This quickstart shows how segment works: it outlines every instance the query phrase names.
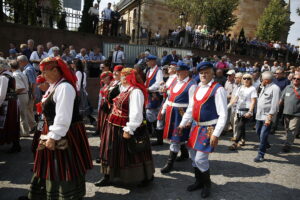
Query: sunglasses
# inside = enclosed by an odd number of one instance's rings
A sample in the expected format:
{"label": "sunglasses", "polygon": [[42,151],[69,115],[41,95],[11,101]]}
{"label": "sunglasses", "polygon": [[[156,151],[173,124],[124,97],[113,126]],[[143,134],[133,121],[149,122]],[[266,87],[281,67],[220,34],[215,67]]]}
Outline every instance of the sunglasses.
{"label": "sunglasses", "polygon": [[251,78],[243,78],[243,80],[251,80]]}
{"label": "sunglasses", "polygon": [[295,80],[300,81],[300,78],[293,78],[293,80]]}

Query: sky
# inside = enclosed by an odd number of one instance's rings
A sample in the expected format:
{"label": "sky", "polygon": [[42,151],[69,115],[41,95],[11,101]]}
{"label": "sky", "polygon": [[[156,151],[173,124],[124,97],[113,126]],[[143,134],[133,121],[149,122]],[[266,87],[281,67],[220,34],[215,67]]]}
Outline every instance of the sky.
{"label": "sky", "polygon": [[[291,27],[288,38],[288,43],[290,43],[296,45],[300,45],[297,39],[300,38],[300,16],[297,15],[296,10],[296,9],[300,7],[300,0],[291,0],[291,21],[295,22],[294,23]],[[121,0],[101,0],[100,5],[100,10],[102,10],[106,7],[108,2],[115,3],[117,3]],[[96,0],[95,1],[96,3]]]}

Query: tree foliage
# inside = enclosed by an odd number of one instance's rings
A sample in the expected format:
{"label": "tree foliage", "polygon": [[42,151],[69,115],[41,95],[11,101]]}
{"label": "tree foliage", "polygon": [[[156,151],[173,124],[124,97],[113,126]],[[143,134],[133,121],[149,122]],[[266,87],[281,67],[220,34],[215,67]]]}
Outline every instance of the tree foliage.
{"label": "tree foliage", "polygon": [[297,8],[297,12],[300,17],[300,8]]}
{"label": "tree foliage", "polygon": [[93,4],[93,0],[85,0],[84,3],[84,8],[82,12],[82,17],[80,25],[78,31],[91,33],[93,32],[92,17],[88,12],[91,6],[92,8]]}
{"label": "tree foliage", "polygon": [[237,8],[239,0],[166,0],[168,6],[174,11],[180,15],[181,11],[185,13],[185,21],[189,21],[195,24],[200,24],[207,23],[209,30],[216,30],[221,32],[225,32],[233,25],[234,25],[237,19],[233,14],[233,11]]}
{"label": "tree foliage", "polygon": [[282,32],[286,27],[289,21],[289,11],[283,6],[285,6],[282,2],[281,0],[271,0],[271,1],[268,6],[264,11],[262,16],[260,17],[256,34],[260,39],[269,41],[274,40],[280,40],[280,37]]}
{"label": "tree foliage", "polygon": [[59,19],[57,23],[57,27],[60,29],[65,30],[67,30],[66,15],[67,17],[66,12],[62,12]]}
{"label": "tree foliage", "polygon": [[237,21],[237,16],[236,16],[232,13],[236,10],[239,3],[239,0],[214,0],[208,2],[205,11],[205,20],[210,30],[222,32],[221,33],[228,31]]}

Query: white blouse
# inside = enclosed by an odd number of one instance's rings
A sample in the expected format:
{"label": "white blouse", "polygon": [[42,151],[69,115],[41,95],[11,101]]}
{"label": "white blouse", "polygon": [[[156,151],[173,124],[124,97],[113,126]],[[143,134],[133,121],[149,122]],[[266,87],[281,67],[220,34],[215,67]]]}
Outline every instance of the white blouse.
{"label": "white blouse", "polygon": [[[160,85],[160,84],[163,80],[163,74],[161,70],[159,68],[157,72],[155,79],[156,77],[156,79],[155,83],[148,88],[148,90],[152,92],[156,92],[159,89]],[[151,68],[150,67],[149,73],[147,77],[148,78],[150,78],[158,66],[156,65],[155,67]]]}
{"label": "white blouse", "polygon": [[[72,119],[73,113],[73,108],[76,95],[76,94],[75,90],[71,84],[65,82],[63,83],[58,83],[57,85],[53,84],[50,84],[50,86],[42,100],[42,102],[45,102],[52,92],[54,92],[53,96],[53,100],[56,104],[55,109],[56,114],[55,116],[53,125],[49,126],[49,132],[47,135],[47,139],[51,138],[55,140],[59,140],[66,135],[66,134],[70,127]],[[60,82],[64,80],[63,78]]]}
{"label": "white blouse", "polygon": [[76,81],[77,90],[80,91],[81,87],[82,77],[82,73],[84,76],[83,83],[82,83],[84,91],[86,88],[87,83],[86,81],[86,77],[87,77],[85,72],[76,71],[77,83]]}
{"label": "white blouse", "polygon": [[[124,126],[123,131],[127,132],[131,135],[134,135],[134,131],[142,124],[143,120],[143,114],[144,100],[144,96],[141,90],[137,88],[136,88],[132,90],[129,97],[129,122],[127,122],[125,128]],[[120,91],[121,89],[121,92],[126,90],[129,87],[125,87],[121,86]]]}
{"label": "white blouse", "polygon": [[[8,87],[9,79],[7,77],[0,75],[0,106],[2,105],[6,97]],[[6,71],[1,74],[7,74],[12,76],[12,74],[8,71]]]}

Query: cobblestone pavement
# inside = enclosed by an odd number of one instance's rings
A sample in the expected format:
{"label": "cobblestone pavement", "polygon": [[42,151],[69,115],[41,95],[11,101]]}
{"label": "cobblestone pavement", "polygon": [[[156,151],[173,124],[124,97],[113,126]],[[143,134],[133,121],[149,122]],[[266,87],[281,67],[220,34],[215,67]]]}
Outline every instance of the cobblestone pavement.
{"label": "cobblestone pavement", "polygon": [[[234,152],[228,150],[230,135],[222,136],[216,151],[210,157],[211,173],[213,182],[211,199],[218,200],[238,200],[242,199],[253,200],[295,200],[300,198],[300,140],[296,139],[295,144],[291,153],[282,153],[281,148],[284,137],[282,131],[277,132],[276,135],[272,135],[269,139],[272,146],[265,158],[266,162],[256,164],[253,160],[257,153],[257,138],[255,132],[250,129],[247,133],[248,140],[243,148],[238,151]],[[186,186],[194,181],[190,159],[181,163],[175,163],[175,169],[172,173],[165,175],[160,174],[160,168],[164,165],[168,155],[168,145],[163,146],[153,148],[153,153],[156,171],[154,180],[149,186],[142,188],[132,186],[96,188],[93,183],[103,176],[99,173],[99,165],[95,163],[94,168],[88,172],[86,177],[87,183],[87,193],[85,199],[90,200],[114,200],[118,199],[123,200],[192,200],[201,199],[199,190],[191,193],[186,191]],[[13,200],[22,195],[26,194],[32,174],[30,170],[33,165],[33,158],[30,150],[31,142],[30,138],[21,138],[22,152],[17,154],[6,154],[5,152],[9,147],[8,145],[0,146],[0,200]],[[87,126],[87,130],[92,151],[93,158],[97,158],[98,152],[99,138],[91,136],[94,127]]]}

